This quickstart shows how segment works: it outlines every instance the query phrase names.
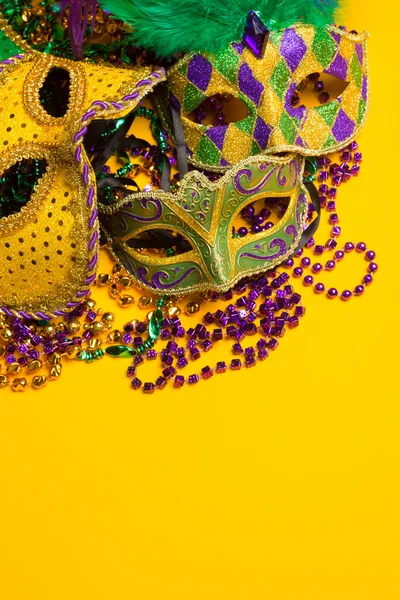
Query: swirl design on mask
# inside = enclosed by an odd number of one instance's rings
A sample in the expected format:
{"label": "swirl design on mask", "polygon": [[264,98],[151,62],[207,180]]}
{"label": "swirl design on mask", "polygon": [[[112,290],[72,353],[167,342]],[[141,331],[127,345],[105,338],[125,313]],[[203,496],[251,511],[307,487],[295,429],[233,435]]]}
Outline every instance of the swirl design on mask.
{"label": "swirl design on mask", "polygon": [[297,230],[295,226],[292,224],[293,225],[288,225],[285,229],[285,234],[289,236],[293,236],[293,242],[297,234]]}
{"label": "swirl design on mask", "polygon": [[[279,166],[273,166],[270,170],[258,185],[252,188],[245,188],[241,183],[241,178],[244,177],[247,179],[248,183],[250,183],[253,174],[250,169],[243,169],[238,172],[234,178],[234,184],[235,188],[240,194],[247,195],[252,195],[262,190],[267,182],[274,174],[277,170]],[[280,186],[285,185],[285,183],[283,184],[279,183]]]}
{"label": "swirl design on mask", "polygon": [[272,240],[268,247],[271,251],[274,247],[278,247],[279,249],[277,253],[272,255],[259,255],[248,252],[241,253],[240,258],[244,257],[250,258],[256,260],[262,260],[264,261],[274,259],[284,255],[288,249],[286,242],[280,238],[276,238]]}
{"label": "swirl design on mask", "polygon": [[[152,198],[148,199],[146,198],[142,198],[140,204],[145,210],[149,210],[148,205],[152,205],[155,209],[155,213],[151,216],[147,217],[137,214],[123,211],[119,211],[119,215],[121,219],[120,227],[122,231],[127,231],[128,227],[126,223],[125,218],[131,219],[143,223],[149,223],[154,222],[159,220],[162,215],[162,205],[160,201],[156,199]],[[127,208],[129,207],[127,204]]]}
{"label": "swirl design on mask", "polygon": [[146,279],[146,277],[149,273],[147,267],[139,267],[137,272],[137,276],[140,281],[144,284],[153,288],[161,290],[168,290],[181,283],[194,271],[199,270],[195,267],[190,267],[180,278],[175,280],[171,283],[162,283],[160,279],[166,280],[170,280],[170,274],[164,271],[159,271],[153,274],[151,282]]}

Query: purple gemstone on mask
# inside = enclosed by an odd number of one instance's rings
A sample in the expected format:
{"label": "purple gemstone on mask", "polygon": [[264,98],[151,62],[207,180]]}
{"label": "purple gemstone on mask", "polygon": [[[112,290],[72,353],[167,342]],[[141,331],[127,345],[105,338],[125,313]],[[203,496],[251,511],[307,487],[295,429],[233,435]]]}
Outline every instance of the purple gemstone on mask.
{"label": "purple gemstone on mask", "polygon": [[257,80],[255,78],[249,66],[245,63],[243,63],[240,68],[239,73],[239,86],[241,91],[246,95],[257,105],[259,104],[261,96],[264,90],[264,86]]}
{"label": "purple gemstone on mask", "polygon": [[257,119],[256,124],[254,132],[254,137],[262,151],[265,150],[267,146],[268,142],[272,129],[269,125],[268,125],[258,116]]}
{"label": "purple gemstone on mask", "polygon": [[212,72],[212,66],[210,62],[201,55],[195,55],[191,60],[188,66],[188,70],[187,75],[188,79],[197,86],[200,90],[205,91],[207,88],[211,78]]}
{"label": "purple gemstone on mask", "polygon": [[329,67],[329,68],[324,71],[325,72],[342,80],[346,80],[347,74],[347,64],[344,58],[338,53],[335,58]]}
{"label": "purple gemstone on mask", "polygon": [[248,47],[257,58],[261,58],[264,54],[266,45],[268,43],[269,35],[269,30],[260,19],[254,11],[250,11],[247,16],[246,25],[244,35],[244,41]]}
{"label": "purple gemstone on mask", "polygon": [[307,50],[307,47],[303,39],[296,33],[294,29],[290,28],[286,29],[282,39],[280,50],[283,57],[285,58],[288,65],[292,72],[295,71],[305,54]]}
{"label": "purple gemstone on mask", "polygon": [[223,126],[210,127],[207,131],[206,134],[209,139],[216,145],[219,150],[222,150],[225,136],[228,128],[228,124]]}
{"label": "purple gemstone on mask", "polygon": [[355,126],[354,122],[350,119],[342,109],[340,109],[337,118],[333,127],[332,132],[335,138],[339,142],[344,141],[345,139],[350,137],[353,133]]}
{"label": "purple gemstone on mask", "polygon": [[360,42],[355,45],[355,48],[361,67],[363,63],[363,46]]}
{"label": "purple gemstone on mask", "polygon": [[366,76],[364,74],[363,78],[362,89],[362,97],[365,102],[367,100],[368,86],[368,81]]}
{"label": "purple gemstone on mask", "polygon": [[235,49],[238,54],[242,55],[243,52],[245,47],[245,43],[243,42],[239,43],[233,43],[231,44],[234,49]]}

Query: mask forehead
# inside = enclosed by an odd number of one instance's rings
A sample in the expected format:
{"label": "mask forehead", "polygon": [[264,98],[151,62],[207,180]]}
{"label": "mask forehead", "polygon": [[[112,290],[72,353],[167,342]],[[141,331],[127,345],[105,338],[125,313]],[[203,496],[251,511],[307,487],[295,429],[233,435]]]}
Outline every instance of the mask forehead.
{"label": "mask forehead", "polygon": [[[305,225],[307,193],[302,184],[303,160],[299,157],[276,158],[259,156],[243,161],[226,173],[217,183],[212,183],[199,172],[191,172],[182,179],[180,193],[176,195],[164,192],[135,194],[122,201],[116,207],[106,209],[100,220],[110,236],[110,246],[113,253],[144,287],[159,293],[180,293],[207,289],[226,290],[246,274],[256,273],[271,268],[288,257],[297,245]],[[245,205],[258,199],[269,197],[290,197],[289,206],[283,218],[268,233],[250,234],[244,240],[232,237],[232,224]],[[165,258],[140,252],[128,246],[129,240],[144,232],[168,228],[184,237],[191,244],[191,250],[180,255]]]}
{"label": "mask forehead", "polygon": [[[200,166],[221,170],[246,157],[264,152],[298,151],[305,155],[316,155],[342,148],[358,133],[364,122],[368,101],[368,76],[366,50],[366,34],[349,34],[335,27],[317,28],[305,25],[298,25],[285,30],[271,33],[263,58],[256,58],[243,42],[235,44],[216,54],[188,55],[168,71],[168,83],[174,102],[180,106],[183,127],[192,162]],[[347,87],[338,98],[326,104],[312,108],[292,107],[291,101],[298,85],[310,74],[315,72],[326,73],[347,82]],[[229,95],[240,99],[247,106],[248,116],[237,122],[221,126],[211,126],[194,123],[188,115],[206,99],[217,93]]]}
{"label": "mask forehead", "polygon": [[[38,180],[30,199],[20,211],[0,219],[0,246],[5,259],[0,262],[0,307],[13,314],[31,318],[45,318],[52,315],[62,315],[85,299],[95,278],[98,258],[98,227],[96,193],[96,178],[84,149],[83,140],[89,124],[93,119],[105,119],[125,116],[164,76],[163,70],[135,69],[121,69],[71,61],[35,52],[21,52],[0,62],[0,173],[5,179],[9,169],[18,167],[24,160],[43,160],[48,167]],[[41,102],[40,91],[53,67],[68,72],[70,83],[68,106],[64,115],[58,118],[47,113]]]}

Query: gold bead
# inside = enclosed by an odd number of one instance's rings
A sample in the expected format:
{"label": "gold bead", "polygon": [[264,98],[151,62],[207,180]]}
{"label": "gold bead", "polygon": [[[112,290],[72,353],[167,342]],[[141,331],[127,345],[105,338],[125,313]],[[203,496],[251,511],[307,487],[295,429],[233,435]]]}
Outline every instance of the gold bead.
{"label": "gold bead", "polygon": [[0,389],[3,388],[5,388],[8,384],[9,383],[8,379],[6,375],[0,375]]}
{"label": "gold bead", "polygon": [[17,362],[14,362],[7,365],[7,372],[17,374],[19,373],[21,369],[21,365]]}
{"label": "gold bead", "polygon": [[60,377],[62,370],[62,365],[60,364],[56,364],[51,368],[50,373],[50,379],[56,379]]}
{"label": "gold bead", "polygon": [[15,378],[12,383],[12,390],[16,392],[23,392],[27,389],[28,385],[27,379],[23,378]]}
{"label": "gold bead", "polygon": [[93,339],[92,339],[88,342],[87,347],[92,350],[94,350],[100,347],[102,343],[101,340],[95,338]]}
{"label": "gold bead", "polygon": [[92,310],[94,309],[96,305],[96,301],[92,299],[90,299],[85,302],[85,306],[88,310]]}
{"label": "gold bead", "polygon": [[40,389],[44,387],[48,382],[48,380],[46,376],[42,375],[40,376],[36,376],[32,378],[32,387],[35,389]]}
{"label": "gold bead", "polygon": [[135,300],[132,296],[128,295],[123,295],[118,298],[118,301],[121,307],[126,308],[131,306],[134,304]]}
{"label": "gold bead", "polygon": [[61,355],[55,352],[54,352],[47,357],[47,363],[53,366],[54,365],[59,365],[61,361]]}
{"label": "gold bead", "polygon": [[111,281],[111,276],[108,274],[99,274],[97,280],[98,285],[100,286],[104,286],[108,285]]}
{"label": "gold bead", "polygon": [[118,263],[114,265],[112,271],[113,274],[120,274],[124,268]]}
{"label": "gold bead", "polygon": [[200,292],[200,298],[205,302],[207,302],[210,298],[210,292],[208,291],[202,291],[204,292]]}
{"label": "gold bead", "polygon": [[113,283],[109,288],[109,293],[111,297],[115,299],[118,298],[120,290],[118,285],[115,283]]}
{"label": "gold bead", "polygon": [[43,331],[43,334],[49,336],[53,336],[55,333],[55,328],[52,324],[48,324],[50,325],[45,326],[42,331]]}
{"label": "gold bead", "polygon": [[69,325],[69,329],[70,329],[72,333],[76,333],[80,331],[81,327],[79,320],[75,319],[74,319],[70,321]]}
{"label": "gold bead", "polygon": [[168,308],[172,306],[173,306],[176,300],[176,298],[172,296],[169,296],[165,301],[164,305],[167,309]]}
{"label": "gold bead", "polygon": [[0,358],[4,357],[6,352],[6,347],[4,346],[0,346]]}
{"label": "gold bead", "polygon": [[179,315],[181,311],[179,307],[177,306],[173,306],[169,308],[167,312],[169,318],[173,318],[178,316]]}
{"label": "gold bead", "polygon": [[69,345],[67,349],[67,354],[68,358],[72,359],[76,358],[81,350],[79,346],[73,345]]}
{"label": "gold bead", "polygon": [[119,278],[119,282],[118,283],[123,287],[130,287],[132,284],[132,280],[127,276],[123,276]]}
{"label": "gold bead", "polygon": [[97,315],[100,316],[103,314],[103,309],[101,308],[100,307],[97,311]]}
{"label": "gold bead", "polygon": [[195,314],[200,311],[200,307],[199,303],[193,302],[189,302],[186,306],[186,307],[185,311],[187,315],[191,315]]}
{"label": "gold bead", "polygon": [[115,315],[114,314],[110,312],[107,312],[102,315],[102,321],[107,324],[113,323],[115,319]]}
{"label": "gold bead", "polygon": [[139,306],[142,308],[147,308],[153,306],[153,299],[150,297],[142,296],[139,300]]}
{"label": "gold bead", "polygon": [[150,311],[146,316],[146,319],[148,323],[149,323],[154,313],[154,311]]}
{"label": "gold bead", "polygon": [[12,337],[12,331],[8,328],[2,329],[0,337],[5,341],[7,341],[11,339]]}
{"label": "gold bead", "polygon": [[62,322],[61,322],[57,324],[57,331],[64,332],[66,328],[66,325]]}
{"label": "gold bead", "polygon": [[106,29],[107,33],[112,34],[116,33],[117,29],[117,25],[114,23],[109,23],[106,25]]}
{"label": "gold bead", "polygon": [[107,339],[109,342],[114,343],[118,342],[122,339],[122,335],[120,331],[116,330],[113,330],[108,334]]}
{"label": "gold bead", "polygon": [[40,370],[42,367],[42,361],[38,359],[37,359],[30,361],[28,364],[28,371],[32,372],[35,371]]}
{"label": "gold bead", "polygon": [[94,321],[91,325],[91,329],[94,334],[97,335],[101,334],[104,330],[104,325],[103,323],[98,321]]}

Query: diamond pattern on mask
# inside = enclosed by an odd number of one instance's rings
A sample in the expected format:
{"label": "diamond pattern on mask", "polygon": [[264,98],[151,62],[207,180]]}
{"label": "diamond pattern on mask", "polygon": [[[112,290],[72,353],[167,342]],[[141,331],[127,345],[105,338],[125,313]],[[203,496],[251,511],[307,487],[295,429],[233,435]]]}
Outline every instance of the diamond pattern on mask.
{"label": "diamond pattern on mask", "polygon": [[[257,59],[242,43],[232,44],[226,49],[215,54],[189,56],[173,67],[168,74],[170,90],[182,105],[182,122],[190,158],[194,163],[198,162],[211,168],[232,165],[236,161],[263,151],[274,152],[303,150],[305,154],[317,155],[328,148],[338,149],[344,146],[363,124],[368,104],[368,89],[366,47],[366,36],[362,34],[356,36],[330,27],[319,29],[301,24],[279,32],[272,32],[263,59]],[[298,84],[312,72],[325,72],[348,82],[348,86],[338,98],[325,105],[309,108],[303,106],[293,107],[290,101]],[[248,116],[242,120],[223,127],[197,124],[189,119],[188,115],[200,105],[203,100],[216,94],[227,95],[242,99],[248,110]]]}

